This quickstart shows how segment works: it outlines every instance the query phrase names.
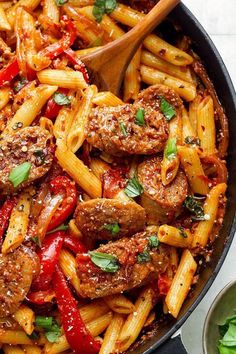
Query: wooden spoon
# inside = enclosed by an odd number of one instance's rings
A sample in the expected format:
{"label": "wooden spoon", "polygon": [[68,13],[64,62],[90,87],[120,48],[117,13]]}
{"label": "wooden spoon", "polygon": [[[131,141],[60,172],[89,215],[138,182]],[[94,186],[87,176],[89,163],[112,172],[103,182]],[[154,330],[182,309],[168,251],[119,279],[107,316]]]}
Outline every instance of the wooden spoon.
{"label": "wooden spoon", "polygon": [[136,51],[146,36],[163,20],[180,1],[181,0],[160,0],[146,16],[143,20],[139,22],[136,26],[120,38],[89,54],[82,56],[81,59],[89,69],[92,82],[96,84],[100,91],[110,91],[118,96],[120,90],[121,84],[123,80],[126,69]]}

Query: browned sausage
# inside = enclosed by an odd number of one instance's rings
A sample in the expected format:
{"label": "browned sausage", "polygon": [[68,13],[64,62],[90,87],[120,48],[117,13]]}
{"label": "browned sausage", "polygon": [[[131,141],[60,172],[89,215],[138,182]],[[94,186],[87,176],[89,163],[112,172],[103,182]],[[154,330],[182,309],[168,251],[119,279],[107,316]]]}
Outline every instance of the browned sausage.
{"label": "browned sausage", "polygon": [[[163,151],[168,135],[168,124],[164,115],[161,111],[160,104],[162,97],[175,108],[178,115],[183,106],[182,102],[178,95],[171,89],[162,85],[155,85],[143,90],[139,95],[137,100],[133,104],[126,104],[115,107],[98,107],[94,109],[90,115],[87,131],[87,141],[93,146],[110,154],[115,156],[131,154],[144,154],[148,155]],[[136,124],[136,117],[137,111],[142,107],[146,113],[144,115],[145,123],[144,127]]]}
{"label": "browned sausage", "polygon": [[[129,202],[125,202],[114,199],[109,199],[101,198],[99,199],[94,199],[78,204],[75,214],[75,222],[80,231],[86,236],[95,239],[110,240],[132,235],[137,232],[143,230],[145,226],[146,217],[144,209],[139,205],[131,201]],[[113,225],[116,228],[112,228]]]}
{"label": "browned sausage", "polygon": [[33,277],[38,270],[38,259],[36,254],[25,247],[20,247],[13,252],[6,255],[0,254],[0,318],[7,316],[15,312],[20,305],[30,288]]}
{"label": "browned sausage", "polygon": [[171,183],[166,186],[163,185],[161,179],[161,156],[156,156],[145,159],[138,167],[138,178],[144,189],[144,192],[141,198],[141,205],[145,208],[147,215],[148,223],[153,223],[166,222],[171,215],[177,213],[181,207],[187,195],[188,190],[188,186],[187,179],[183,171],[179,170],[175,178]]}
{"label": "browned sausage", "polygon": [[[139,233],[130,238],[125,238],[102,246],[95,251],[91,252],[89,256],[81,255],[77,255],[78,271],[78,276],[80,279],[80,293],[82,297],[95,298],[119,293],[145,284],[157,278],[159,274],[165,272],[168,265],[169,252],[170,248],[165,245],[160,245],[156,247],[150,247],[150,236],[157,238],[150,230],[145,232]],[[113,272],[109,272],[101,269],[90,260],[94,252],[97,252],[114,256],[117,263],[117,270]]]}
{"label": "browned sausage", "polygon": [[9,174],[15,167],[20,165],[25,162],[31,162],[31,167],[28,179],[17,187],[17,189],[24,187],[47,173],[50,168],[53,160],[54,147],[51,134],[46,130],[37,126],[34,127],[29,127],[23,128],[13,135],[8,135],[0,140],[0,193],[7,194],[14,192],[14,188],[12,184],[9,180]]}

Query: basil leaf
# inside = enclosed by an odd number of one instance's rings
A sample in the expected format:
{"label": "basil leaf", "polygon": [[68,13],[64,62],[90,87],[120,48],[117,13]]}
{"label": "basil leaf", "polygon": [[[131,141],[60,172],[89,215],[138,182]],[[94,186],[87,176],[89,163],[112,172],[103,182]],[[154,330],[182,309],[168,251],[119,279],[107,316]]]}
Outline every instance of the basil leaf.
{"label": "basil leaf", "polygon": [[235,346],[236,346],[236,325],[232,323],[229,323],[229,327],[222,340],[220,340],[220,343],[228,347]]}
{"label": "basil leaf", "polygon": [[18,81],[16,85],[15,85],[13,89],[15,93],[18,93],[28,82],[29,81],[25,78],[21,78],[20,81]]}
{"label": "basil leaf", "polygon": [[187,145],[188,144],[200,146],[200,139],[196,137],[192,136],[187,136],[184,141]]}
{"label": "basil leaf", "polygon": [[222,344],[221,344],[218,346],[219,354],[235,354],[236,352],[236,346],[228,347],[227,347]]}
{"label": "basil leaf", "polygon": [[62,224],[60,225],[56,228],[52,230],[51,230],[46,233],[47,235],[53,233],[57,231],[64,231],[68,230],[69,226],[65,224]]}
{"label": "basil leaf", "polygon": [[135,124],[139,125],[140,126],[145,126],[146,124],[144,117],[145,115],[145,109],[143,108],[139,108],[136,113]]}
{"label": "basil leaf", "polygon": [[123,135],[123,136],[127,137],[128,136],[126,128],[124,122],[120,122],[120,129]]}
{"label": "basil leaf", "polygon": [[101,22],[104,14],[108,14],[112,13],[117,6],[117,1],[115,0],[95,0],[93,8],[93,15],[95,18],[97,22]]}
{"label": "basil leaf", "polygon": [[149,246],[152,250],[152,248],[157,248],[159,246],[160,242],[157,237],[158,236],[153,236],[155,235],[151,236],[150,236],[148,240],[149,244]]}
{"label": "basil leaf", "polygon": [[61,331],[60,330],[56,332],[50,332],[50,331],[45,333],[45,335],[47,339],[50,343],[54,343],[59,341],[58,340],[61,334]]}
{"label": "basil leaf", "polygon": [[62,6],[69,1],[67,0],[55,0],[57,6]]}
{"label": "basil leaf", "polygon": [[114,256],[109,254],[92,251],[90,252],[89,252],[91,259],[92,262],[101,269],[105,272],[109,272],[113,273],[119,270],[120,267],[119,266],[117,257]]}
{"label": "basil leaf", "polygon": [[166,120],[169,121],[175,116],[176,112],[173,106],[172,106],[163,98],[161,98],[160,104],[160,108],[161,112],[165,115]]}
{"label": "basil leaf", "polygon": [[53,318],[54,317],[40,316],[36,316],[35,322],[36,326],[43,328],[45,331],[45,335],[49,342],[53,343],[56,342],[61,334],[61,330],[58,324]]}
{"label": "basil leaf", "polygon": [[169,138],[166,144],[164,152],[164,156],[169,160],[171,160],[176,157],[177,151],[176,138]]}
{"label": "basil leaf", "polygon": [[107,230],[111,232],[113,236],[114,236],[119,233],[120,229],[120,227],[118,223],[115,223],[111,224],[104,224],[104,226],[102,228]]}
{"label": "basil leaf", "polygon": [[64,94],[59,92],[55,92],[53,96],[53,99],[55,103],[61,106],[62,105],[70,105],[71,103],[71,99],[70,101],[69,97]]}
{"label": "basil leaf", "polygon": [[12,169],[10,173],[8,178],[11,183],[13,184],[14,188],[15,188],[25,181],[29,180],[28,179],[31,167],[31,163],[29,162],[25,162],[20,165],[19,165]]}
{"label": "basil leaf", "polygon": [[178,227],[180,235],[184,238],[188,238],[188,236],[183,227],[179,227],[179,229]]}
{"label": "basil leaf", "polygon": [[150,261],[151,259],[151,257],[147,249],[145,250],[141,253],[138,254],[137,259],[138,263],[146,263]]}
{"label": "basil leaf", "polygon": [[199,221],[201,220],[205,220],[204,214],[204,210],[202,205],[200,201],[195,200],[193,196],[187,196],[184,202],[184,207],[188,209],[193,215],[192,219],[195,220]]}
{"label": "basil leaf", "polygon": [[139,182],[137,176],[134,176],[133,178],[129,180],[127,185],[124,191],[126,195],[132,198],[136,197],[142,194],[143,192],[143,187]]}

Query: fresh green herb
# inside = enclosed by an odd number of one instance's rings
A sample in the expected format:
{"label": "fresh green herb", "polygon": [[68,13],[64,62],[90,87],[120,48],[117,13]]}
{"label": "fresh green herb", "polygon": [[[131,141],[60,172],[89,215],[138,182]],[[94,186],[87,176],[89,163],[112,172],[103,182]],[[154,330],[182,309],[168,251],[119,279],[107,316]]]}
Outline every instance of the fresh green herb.
{"label": "fresh green herb", "polygon": [[200,139],[196,137],[192,136],[187,136],[184,141],[185,141],[186,144],[188,144],[200,146]]}
{"label": "fresh green herb", "polygon": [[37,164],[40,165],[44,164],[45,160],[45,156],[46,157],[43,151],[44,150],[35,150],[33,154],[34,154],[35,157],[36,155],[37,160]]}
{"label": "fresh green herb", "polygon": [[28,82],[29,81],[25,78],[21,78],[20,81],[18,81],[16,85],[15,85],[13,89],[15,93],[18,93]]}
{"label": "fresh green herb", "polygon": [[124,122],[120,122],[120,129],[123,135],[123,136],[127,137],[128,136],[126,128]]}
{"label": "fresh green herb", "polygon": [[39,334],[35,331],[33,331],[29,336],[27,333],[27,335],[31,340],[35,340],[39,339]]}
{"label": "fresh green herb", "polygon": [[41,241],[39,237],[37,236],[33,237],[31,237],[31,239],[37,246],[41,248],[42,244],[41,246]]}
{"label": "fresh green herb", "polygon": [[173,106],[172,106],[163,98],[161,98],[160,104],[160,108],[161,112],[165,115],[166,120],[169,121],[175,116],[176,112]]}
{"label": "fresh green herb", "polygon": [[113,12],[117,6],[117,1],[115,0],[95,0],[93,8],[93,15],[95,18],[97,22],[101,22],[104,14],[109,14]]}
{"label": "fresh green herb", "polygon": [[177,151],[176,138],[169,138],[165,147],[164,154],[165,157],[169,160],[171,160],[176,157]]}
{"label": "fresh green herb", "polygon": [[25,181],[29,180],[28,179],[31,167],[31,163],[27,162],[25,162],[20,165],[19,165],[12,169],[9,175],[9,181],[13,184],[14,188],[15,188]]}
{"label": "fresh green herb", "polygon": [[68,230],[69,226],[65,224],[62,224],[60,225],[56,228],[47,232],[47,235],[58,231],[64,231]]}
{"label": "fresh green herb", "polygon": [[187,196],[184,202],[184,207],[185,207],[193,214],[192,219],[195,220],[199,221],[201,220],[205,220],[204,214],[204,210],[201,202],[197,200],[195,200],[194,196]]}
{"label": "fresh green herb", "polygon": [[57,322],[53,319],[53,317],[40,316],[36,316],[35,322],[36,326],[43,328],[45,331],[45,335],[49,342],[53,343],[56,342],[61,334],[61,332],[60,327],[59,327]]}
{"label": "fresh green herb", "polygon": [[69,1],[67,0],[55,0],[57,6],[62,6]]}
{"label": "fresh green herb", "polygon": [[144,117],[145,115],[145,109],[143,108],[139,108],[136,113],[135,121],[135,125],[136,124],[140,126],[145,126],[146,124]]}
{"label": "fresh green herb", "polygon": [[219,330],[221,337],[223,337],[219,342],[218,349],[220,354],[235,354],[236,352],[236,315],[232,315],[234,316],[229,317],[226,319],[224,324],[223,325],[219,325]]}
{"label": "fresh green herb", "polygon": [[152,250],[152,248],[156,248],[158,247],[160,243],[157,237],[157,236],[151,235],[153,236],[150,236],[148,240],[149,244],[149,246]]}
{"label": "fresh green herb", "polygon": [[117,257],[114,256],[106,253],[102,253],[93,251],[91,252],[89,252],[91,259],[91,261],[105,272],[108,272],[113,273],[118,271],[120,267],[119,266]]}
{"label": "fresh green herb", "polygon": [[127,185],[124,191],[126,195],[132,198],[136,197],[142,194],[143,192],[143,187],[140,183],[136,175],[134,177],[129,180]]}
{"label": "fresh green herb", "polygon": [[183,227],[179,227],[179,229],[178,227],[180,235],[184,238],[188,238],[188,236]]}
{"label": "fresh green herb", "polygon": [[59,92],[55,92],[53,96],[53,99],[56,104],[61,105],[59,106],[65,105],[67,106],[71,104],[71,99],[70,101],[69,97],[64,94]]}
{"label": "fresh green herb", "polygon": [[151,259],[151,257],[149,253],[148,249],[145,249],[143,252],[138,254],[137,259],[138,263],[146,263],[150,261]]}
{"label": "fresh green herb", "polygon": [[118,223],[114,223],[110,224],[104,224],[104,226],[102,228],[107,230],[111,232],[113,236],[114,236],[119,233],[120,229],[120,227]]}

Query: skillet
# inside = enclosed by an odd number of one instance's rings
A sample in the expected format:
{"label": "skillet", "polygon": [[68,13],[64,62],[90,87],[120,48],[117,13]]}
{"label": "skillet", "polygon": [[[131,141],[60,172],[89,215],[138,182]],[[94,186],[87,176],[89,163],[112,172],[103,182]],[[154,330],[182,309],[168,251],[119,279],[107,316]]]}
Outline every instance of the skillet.
{"label": "skillet", "polygon": [[[204,64],[208,74],[213,83],[221,103],[225,111],[229,121],[229,144],[227,162],[229,176],[227,197],[228,201],[223,225],[220,231],[220,236],[214,241],[214,250],[210,261],[202,272],[198,281],[189,298],[185,300],[179,315],[176,320],[172,318],[160,325],[154,325],[153,334],[150,338],[142,341],[133,349],[128,351],[128,353],[139,354],[150,354],[155,352],[157,354],[179,354],[186,353],[180,341],[180,336],[173,339],[169,339],[183,324],[206,294],[223,264],[229,249],[236,230],[236,127],[236,95],[233,85],[226,68],[216,48],[208,35],[201,25],[184,4],[179,4],[172,12],[170,17],[182,27],[184,33],[192,39],[194,51],[199,55]],[[201,342],[198,346],[201,347]]]}

